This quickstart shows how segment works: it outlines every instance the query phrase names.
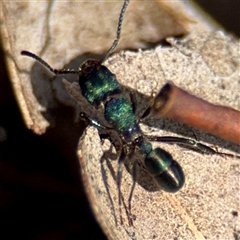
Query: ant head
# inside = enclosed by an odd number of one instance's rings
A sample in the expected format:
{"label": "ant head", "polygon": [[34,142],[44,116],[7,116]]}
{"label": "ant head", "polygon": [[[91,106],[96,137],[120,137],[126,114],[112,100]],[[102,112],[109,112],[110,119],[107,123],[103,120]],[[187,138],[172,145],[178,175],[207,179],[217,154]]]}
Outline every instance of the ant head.
{"label": "ant head", "polygon": [[81,76],[85,77],[91,73],[95,68],[100,68],[101,64],[100,61],[93,59],[89,59],[85,61],[79,68],[79,74],[80,78]]}

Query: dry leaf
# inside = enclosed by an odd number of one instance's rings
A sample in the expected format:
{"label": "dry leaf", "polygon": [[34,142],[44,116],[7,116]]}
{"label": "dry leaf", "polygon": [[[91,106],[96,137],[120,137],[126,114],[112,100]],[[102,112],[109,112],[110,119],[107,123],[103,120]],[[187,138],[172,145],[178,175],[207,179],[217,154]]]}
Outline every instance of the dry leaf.
{"label": "dry leaf", "polygon": [[[239,161],[233,158],[224,158],[216,156],[205,156],[189,150],[182,149],[178,146],[160,145],[173,155],[183,167],[186,175],[186,185],[179,193],[172,195],[157,190],[149,176],[142,172],[143,179],[138,179],[132,202],[132,212],[135,216],[134,228],[128,226],[128,222],[123,212],[124,226],[119,225],[119,217],[116,184],[105,159],[101,165],[102,152],[106,145],[101,145],[96,129],[90,128],[80,143],[79,154],[84,183],[96,216],[109,239],[205,239],[235,239],[239,230],[239,220],[235,213],[239,211]],[[60,68],[70,63],[76,68],[85,57],[85,53],[103,54],[113,41],[118,17],[122,2],[110,6],[110,2],[85,3],[76,1],[34,3],[30,2],[3,2],[1,9],[1,29],[9,72],[16,97],[27,127],[39,134],[45,132],[47,127],[55,122],[54,113],[58,108],[59,99],[67,105],[74,105],[74,100],[70,99],[64,89],[60,92],[59,80],[51,82],[54,76],[33,60],[20,56],[20,51],[24,49],[32,51],[46,60],[55,68]],[[139,96],[137,110],[139,114],[144,107],[152,91],[157,91],[168,79],[191,92],[212,102],[239,108],[239,42],[219,33],[192,34],[185,42],[178,43],[172,40],[174,46],[170,48],[158,48],[152,52],[124,53],[113,56],[106,64],[116,75],[121,83],[144,94]],[[166,37],[185,33],[192,20],[184,14],[175,14],[179,8],[175,0],[171,8],[155,2],[131,1],[124,22],[120,49],[145,47]],[[148,120],[142,129],[148,133],[152,132],[157,135],[173,135],[177,133],[186,136],[194,137],[193,130],[166,121],[152,118]],[[239,147],[203,133],[195,133],[198,139],[218,146],[218,151],[239,151]],[[131,175],[124,169],[121,189],[125,200],[127,200],[132,183]],[[117,168],[116,161],[111,160],[115,173]],[[142,4],[148,4],[149,8]]]}
{"label": "dry leaf", "polygon": [[[158,146],[168,150],[182,166],[186,176],[186,185],[176,194],[166,193],[158,189],[149,175],[139,168],[139,173],[132,201],[132,213],[134,217],[134,227],[130,227],[123,207],[124,226],[120,224],[120,219],[116,181],[117,167],[116,155],[114,158],[114,149],[107,140],[102,146],[97,129],[89,127],[85,135],[81,140],[79,146],[79,157],[84,184],[96,217],[109,239],[235,239],[239,226],[239,217],[234,216],[234,212],[239,212],[239,170],[239,159],[210,155],[205,155],[176,146],[160,143],[154,143],[154,147]],[[111,57],[106,64],[116,74],[119,81],[125,86],[135,89],[138,115],[147,105],[151,93],[162,86],[168,80],[172,80],[176,84],[212,102],[239,108],[239,57],[234,54],[237,50],[240,42],[232,40],[220,32],[208,34],[190,35],[187,39],[176,43],[175,47],[164,48],[160,46],[154,50],[135,53],[127,52]],[[230,152],[240,152],[239,146],[224,141],[207,134],[202,133],[173,122],[152,117],[141,127],[145,133],[154,135],[163,136],[167,135],[192,137],[214,146],[218,145],[217,151]],[[121,190],[126,204],[129,196],[132,184],[132,175],[124,168]],[[224,57],[220,60],[222,69],[228,69],[227,73],[215,70],[219,68],[213,55],[204,55],[209,40],[214,50],[219,51],[219,55]],[[126,159],[125,166],[131,169],[132,161]],[[219,41],[225,45],[219,50]],[[228,54],[222,54],[228,50]],[[198,44],[201,39],[202,45]]]}
{"label": "dry leaf", "polygon": [[[21,50],[28,50],[40,56],[55,68],[61,68],[73,61],[78,64],[72,66],[77,68],[84,59],[84,55],[89,53],[102,55],[111,45],[115,37],[118,20],[123,1],[90,2],[88,1],[62,1],[50,2],[46,1],[36,2],[27,1],[21,2],[8,2],[6,1],[2,3],[1,11],[2,21],[1,29],[8,67],[13,88],[26,125],[30,129],[36,133],[41,134],[45,132],[47,127],[55,125],[54,112],[58,109],[58,105],[55,99],[55,87],[52,83],[53,76],[45,69],[34,60],[20,55]],[[118,50],[127,48],[132,49],[144,48],[161,40],[169,36],[185,34],[193,21],[182,11],[182,3],[169,4],[153,1],[149,2],[143,1],[132,1],[128,8],[124,18],[121,41],[119,45]]]}

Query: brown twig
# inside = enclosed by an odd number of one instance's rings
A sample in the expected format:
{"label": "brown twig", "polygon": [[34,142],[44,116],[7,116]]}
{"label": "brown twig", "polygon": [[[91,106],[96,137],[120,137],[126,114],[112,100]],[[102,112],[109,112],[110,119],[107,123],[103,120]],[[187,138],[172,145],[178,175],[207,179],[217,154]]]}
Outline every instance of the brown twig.
{"label": "brown twig", "polygon": [[171,82],[169,82],[163,86],[163,87],[155,98],[152,104],[143,115],[145,118],[150,112],[155,115],[172,119],[204,131],[220,137],[226,140],[236,143],[240,145],[240,112],[236,110],[229,107],[218,105],[213,104],[206,101],[193,95],[182,89],[178,87]]}

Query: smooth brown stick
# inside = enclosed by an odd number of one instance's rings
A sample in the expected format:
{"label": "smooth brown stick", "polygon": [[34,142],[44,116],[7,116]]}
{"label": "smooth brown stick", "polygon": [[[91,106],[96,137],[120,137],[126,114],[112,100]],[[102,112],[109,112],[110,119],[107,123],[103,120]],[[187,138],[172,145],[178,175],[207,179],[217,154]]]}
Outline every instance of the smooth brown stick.
{"label": "smooth brown stick", "polygon": [[240,145],[240,112],[236,110],[229,107],[219,105],[215,105],[195,96],[180,88],[176,86],[171,82],[167,82],[169,83],[165,84],[153,101],[153,105],[144,113],[143,117],[148,115],[150,112],[161,117],[169,118],[188,125],[212,134]]}

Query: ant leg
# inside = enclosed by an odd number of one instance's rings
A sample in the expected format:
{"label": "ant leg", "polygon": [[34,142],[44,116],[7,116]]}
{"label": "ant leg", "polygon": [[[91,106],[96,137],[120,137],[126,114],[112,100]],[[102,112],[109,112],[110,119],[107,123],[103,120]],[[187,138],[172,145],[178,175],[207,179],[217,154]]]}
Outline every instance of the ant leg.
{"label": "ant leg", "polygon": [[[121,190],[122,169],[122,166],[125,159],[127,155],[126,152],[126,147],[125,145],[124,147],[122,142],[119,144],[123,146],[118,146],[114,140],[112,139],[110,134],[106,132],[105,133],[101,133],[99,134],[101,139],[109,139],[115,148],[117,152],[121,152],[120,153],[118,160],[117,180],[118,195],[119,211],[120,215],[120,219],[121,225],[123,225],[122,212],[121,208],[122,204],[123,203],[129,223],[130,226],[133,226],[133,224],[130,211],[129,210],[125,204],[123,196]],[[95,119],[91,119],[86,113],[82,112],[80,113],[80,117],[86,121],[89,124],[97,128],[98,129],[106,131],[113,130],[113,128],[110,128],[101,124],[96,120]],[[132,195],[133,190],[132,189],[131,193]],[[131,195],[131,198],[130,199],[133,197]]]}
{"label": "ant leg", "polygon": [[163,136],[162,137],[158,136],[152,136],[146,135],[146,137],[149,141],[153,141],[169,143],[184,145],[192,148],[203,153],[208,154],[215,154],[223,156],[235,157],[240,158],[240,156],[235,156],[234,154],[230,154],[226,153],[218,152],[212,148],[208,146],[198,142],[192,139],[179,137]]}
{"label": "ant leg", "polygon": [[130,215],[132,216],[131,211],[131,203],[133,195],[134,190],[135,188],[137,177],[137,161],[135,161],[133,165],[132,176],[133,183],[131,189],[128,200],[128,207]]}
{"label": "ant leg", "polygon": [[99,134],[101,139],[107,139],[112,143],[115,148],[118,155],[119,156],[117,162],[118,160],[118,165],[116,179],[117,186],[118,192],[118,199],[119,209],[120,221],[121,225],[123,225],[122,210],[122,203],[123,205],[128,219],[129,225],[129,226],[133,226],[132,218],[131,216],[131,212],[127,206],[126,206],[121,190],[122,171],[122,166],[124,162],[124,161],[128,154],[127,153],[126,146],[124,145],[123,144],[119,138],[119,142],[117,145],[117,142],[112,139],[110,134],[108,133],[102,133],[100,134]]}
{"label": "ant leg", "polygon": [[163,137],[155,136],[146,136],[148,140],[152,141],[163,142],[169,143],[180,144],[188,146],[200,151],[204,153],[211,154],[213,154],[218,153],[215,150],[194,140],[192,139],[178,137],[162,136]]}
{"label": "ant leg", "polygon": [[115,148],[117,153],[118,151],[119,153],[119,151],[121,147],[120,148],[121,143],[119,140],[118,143],[112,139],[110,134],[108,133],[99,133],[99,135],[102,141],[103,144],[104,140],[104,139],[108,139]]}
{"label": "ant leg", "polygon": [[120,220],[122,226],[123,224],[123,223],[121,207],[122,200],[121,195],[121,187],[122,171],[122,165],[124,160],[126,156],[125,155],[124,148],[122,148],[121,153],[118,159],[118,165],[117,176],[117,180],[118,196],[118,202],[119,206]]}
{"label": "ant leg", "polygon": [[109,127],[103,125],[95,119],[90,118],[86,113],[82,112],[80,112],[80,118],[84,119],[88,124],[92,126],[98,128],[96,129],[107,130],[113,130],[113,128]]}
{"label": "ant leg", "polygon": [[120,218],[121,225],[123,225],[122,213],[121,206],[123,201],[124,207],[125,208],[129,223],[130,226],[133,226],[133,224],[130,212],[129,213],[129,209],[126,208],[122,194],[121,189],[122,171],[122,166],[125,159],[126,157],[125,148],[123,145],[121,152],[121,153],[118,159],[118,163],[117,178],[118,197],[119,208]]}
{"label": "ant leg", "polygon": [[135,115],[136,111],[136,104],[137,106],[136,102],[136,98],[134,94],[132,93],[134,92],[130,92],[129,97],[130,95],[130,99],[132,106],[133,112]]}
{"label": "ant leg", "polygon": [[138,122],[141,122],[150,115],[151,111],[151,107],[154,103],[155,97],[157,93],[157,92],[152,91],[150,99],[148,106],[142,115],[139,119]]}

